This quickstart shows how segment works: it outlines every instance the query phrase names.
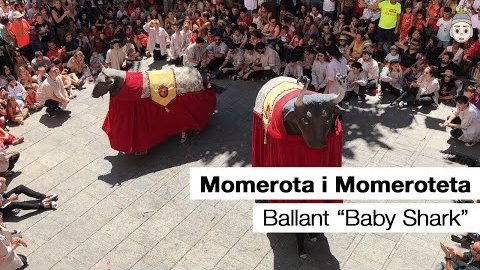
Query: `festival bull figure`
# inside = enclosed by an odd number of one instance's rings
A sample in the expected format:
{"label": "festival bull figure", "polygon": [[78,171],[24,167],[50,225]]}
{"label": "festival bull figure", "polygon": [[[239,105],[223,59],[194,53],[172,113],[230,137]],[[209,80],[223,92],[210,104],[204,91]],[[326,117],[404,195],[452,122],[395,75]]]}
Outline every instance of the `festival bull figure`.
{"label": "festival bull figure", "polygon": [[[307,91],[309,80],[305,79],[297,80],[287,77],[278,77],[269,81],[261,88],[256,100],[254,111],[252,134],[252,167],[340,167],[342,163],[342,126],[337,116],[343,114],[344,110],[338,105],[345,95],[345,88],[338,94],[320,94],[315,92]],[[328,201],[322,200],[270,200],[271,203],[312,203],[343,202],[340,200]],[[304,244],[305,234],[297,234],[298,253],[303,258],[307,257]],[[336,84],[344,85],[345,77],[338,75]],[[315,236],[310,236],[311,241],[317,240]]]}
{"label": "festival bull figure", "polygon": [[197,69],[186,67],[175,67],[155,71],[141,72],[128,72],[112,69],[105,69],[98,75],[91,97],[98,98],[109,92],[110,96],[109,110],[104,121],[102,128],[108,135],[112,149],[127,153],[145,153],[149,149],[171,136],[183,133],[187,131],[202,131],[212,116],[216,106],[216,94],[208,83],[203,80]]}

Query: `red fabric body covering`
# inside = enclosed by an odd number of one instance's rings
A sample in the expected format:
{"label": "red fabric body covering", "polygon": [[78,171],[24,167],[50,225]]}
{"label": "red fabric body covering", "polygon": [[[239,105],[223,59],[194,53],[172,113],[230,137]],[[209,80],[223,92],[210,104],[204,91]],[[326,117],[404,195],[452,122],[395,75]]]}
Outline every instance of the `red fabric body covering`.
{"label": "red fabric body covering", "polygon": [[[304,141],[303,135],[288,135],[284,127],[282,111],[284,106],[289,100],[298,96],[299,90],[287,94],[281,98],[275,103],[272,115],[272,119],[268,127],[267,138],[267,144],[264,144],[264,126],[262,116],[254,112],[252,132],[252,167],[342,167],[342,138],[343,132],[340,120],[336,120],[336,132],[329,132],[327,139],[327,144],[324,148],[318,149],[309,148]],[[270,203],[339,203],[344,202],[341,200],[269,200]],[[316,92],[307,91],[307,94],[312,94]]]}
{"label": "red fabric body covering", "polygon": [[161,105],[156,103],[149,98],[141,98],[143,81],[141,72],[127,72],[125,81],[120,91],[114,96],[110,96],[109,110],[104,121],[102,129],[105,131],[109,138],[111,146],[114,150],[130,153],[145,151],[165,140],[170,136],[189,130],[201,131],[206,125],[213,115],[216,105],[216,92],[207,89],[200,91],[180,94],[167,105],[169,112]]}

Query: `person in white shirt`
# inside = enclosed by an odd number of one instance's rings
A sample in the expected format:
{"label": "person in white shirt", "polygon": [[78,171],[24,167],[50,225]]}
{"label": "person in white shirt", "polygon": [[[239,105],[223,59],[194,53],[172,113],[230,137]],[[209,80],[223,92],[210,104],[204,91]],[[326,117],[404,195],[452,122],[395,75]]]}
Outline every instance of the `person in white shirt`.
{"label": "person in white shirt", "polygon": [[147,58],[153,53],[154,60],[165,60],[167,56],[167,45],[169,44],[170,40],[168,33],[166,32],[164,28],[160,27],[160,22],[157,18],[147,23],[143,27],[144,31],[146,31],[148,36],[146,51]]}
{"label": "person in white shirt", "polygon": [[358,62],[354,62],[351,66],[351,70],[348,73],[347,77],[348,85],[346,90],[347,90],[346,94],[350,96],[354,93],[357,95],[357,99],[358,103],[361,103],[365,101],[365,87],[367,84],[367,79],[365,75],[366,74],[361,71],[363,71],[362,64]]}
{"label": "person in white shirt", "polygon": [[127,68],[126,67],[126,60],[127,56],[126,54],[120,46],[120,42],[118,39],[114,39],[109,43],[114,47],[107,51],[105,63],[107,68],[113,68],[118,70]]}
{"label": "person in white shirt", "polygon": [[345,90],[346,85],[342,85],[336,80],[337,75],[346,76],[348,75],[347,61],[345,57],[343,57],[337,46],[330,46],[328,49],[328,53],[331,59],[327,67],[327,83],[324,94],[339,94],[343,87]]}
{"label": "person in white shirt", "polygon": [[460,43],[456,41],[453,41],[452,45],[446,47],[446,48],[443,53],[438,57],[441,58],[444,53],[450,52],[454,55],[452,61],[454,63],[458,66],[460,66],[463,56],[464,50],[460,47]]}
{"label": "person in white shirt", "polygon": [[283,75],[284,76],[289,76],[295,78],[299,78],[303,76],[303,66],[301,61],[300,60],[302,56],[303,52],[302,54],[303,48],[302,50],[298,50],[295,48],[291,54],[287,59],[287,64],[284,70]]}
{"label": "person in white shirt", "polygon": [[243,76],[244,79],[250,79],[255,77],[265,79],[270,79],[280,75],[281,63],[278,53],[270,47],[266,47],[265,43],[259,42],[255,45],[255,49],[260,56],[260,63],[256,66],[252,66],[252,70]]}
{"label": "person in white shirt", "polygon": [[380,75],[380,79],[381,89],[382,92],[380,96],[384,96],[383,95],[385,91],[389,91],[393,96],[399,97],[403,92],[403,73],[401,69],[400,64],[398,60],[393,60],[388,63],[390,64],[384,66]]}
{"label": "person in white shirt", "polygon": [[136,49],[134,45],[129,37],[126,37],[125,40],[125,44],[122,48],[122,49],[126,55],[128,61],[137,61],[141,60],[140,54]]}
{"label": "person in white shirt", "polygon": [[213,71],[218,70],[218,67],[222,64],[225,59],[226,54],[228,49],[226,44],[222,41],[222,38],[220,34],[215,34],[214,38],[214,42],[208,45],[206,49],[207,53],[207,55],[208,63],[206,67],[207,71]]}
{"label": "person in white shirt", "polygon": [[467,146],[471,146],[480,141],[480,112],[477,107],[469,103],[468,97],[464,96],[459,96],[455,99],[456,103],[456,107],[452,114],[448,118],[444,123],[439,124],[442,128],[449,127],[453,129],[450,132],[451,136],[461,141],[465,142]]}
{"label": "person in white shirt", "polygon": [[220,67],[219,66],[219,71],[216,76],[217,79],[221,79],[226,77],[230,75],[236,76],[242,67],[244,62],[244,53],[242,49],[238,48],[238,45],[237,45],[231,41],[227,42],[228,50],[227,55],[224,61]]}
{"label": "person in white shirt", "polygon": [[385,58],[385,62],[387,62],[389,63],[394,60],[398,62],[400,62],[400,56],[398,52],[398,47],[394,45],[393,44],[390,48],[390,51]]}
{"label": "person in white shirt", "polygon": [[48,73],[48,77],[44,80],[41,86],[37,91],[37,99],[40,104],[46,106],[46,111],[50,117],[55,117],[55,111],[60,109],[65,109],[70,100],[67,92],[64,86],[63,82],[59,73],[59,69],[55,65],[51,65],[46,68],[46,72]]}
{"label": "person in white shirt", "polygon": [[9,96],[10,96],[14,97],[18,104],[20,108],[23,108],[25,105],[24,101],[24,97],[23,97],[26,92],[24,87],[21,83],[16,80],[14,76],[11,75],[7,77],[7,80],[8,84],[7,88]]}
{"label": "person in white shirt", "polygon": [[326,60],[326,53],[325,51],[321,51],[316,54],[316,56],[315,60],[312,66],[312,75],[311,73],[312,79],[311,84],[316,92],[322,92],[324,91],[327,84],[327,79],[326,75],[327,71],[328,63]]}
{"label": "person in white shirt", "polygon": [[170,62],[173,64],[178,64],[182,63],[182,54],[183,56],[185,50],[189,45],[189,39],[186,33],[182,31],[180,31],[181,24],[175,24],[171,26],[174,31],[175,32],[171,35],[170,42]]}
{"label": "person in white shirt", "polygon": [[203,66],[205,66],[206,60],[206,51],[204,45],[205,41],[202,37],[198,37],[195,39],[195,43],[189,45],[186,49],[183,56],[183,65],[186,66],[199,68]]}
{"label": "person in white shirt", "polygon": [[411,106],[417,103],[423,106],[426,106],[434,104],[438,105],[439,99],[439,91],[440,87],[438,79],[433,76],[432,68],[428,66],[424,70],[422,75],[414,82],[410,84],[410,87],[407,87],[405,92],[390,105],[394,106],[398,105],[400,107]]}
{"label": "person in white shirt", "polygon": [[367,91],[372,91],[377,87],[379,76],[379,71],[378,62],[372,58],[372,54],[370,51],[364,50],[363,49],[362,56],[358,61],[358,62],[362,64],[362,67],[367,78],[368,82],[366,87]]}
{"label": "person in white shirt", "polygon": [[452,23],[451,14],[452,11],[450,7],[445,7],[443,11],[443,13],[442,17],[438,19],[436,25],[438,27],[437,36],[438,40],[439,38],[439,47],[441,47],[445,48],[450,45],[451,36],[450,35],[450,28],[452,27]]}

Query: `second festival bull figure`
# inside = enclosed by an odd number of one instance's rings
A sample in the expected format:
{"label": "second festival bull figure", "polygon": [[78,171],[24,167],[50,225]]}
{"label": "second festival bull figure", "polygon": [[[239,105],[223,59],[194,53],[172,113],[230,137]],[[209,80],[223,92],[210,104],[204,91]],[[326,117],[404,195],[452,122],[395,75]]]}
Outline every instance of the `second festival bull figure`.
{"label": "second festival bull figure", "polygon": [[[297,80],[287,77],[278,77],[269,81],[261,88],[256,100],[254,111],[252,134],[252,167],[342,167],[342,138],[343,132],[341,124],[337,116],[343,114],[344,110],[339,105],[345,94],[345,88],[338,94],[321,94],[314,92],[306,91],[309,81],[305,79]],[[270,200],[269,203],[320,203],[343,202],[341,200]],[[297,234],[298,253],[303,258],[307,257],[304,243],[304,234]],[[345,78],[338,75],[335,82],[343,87]]]}

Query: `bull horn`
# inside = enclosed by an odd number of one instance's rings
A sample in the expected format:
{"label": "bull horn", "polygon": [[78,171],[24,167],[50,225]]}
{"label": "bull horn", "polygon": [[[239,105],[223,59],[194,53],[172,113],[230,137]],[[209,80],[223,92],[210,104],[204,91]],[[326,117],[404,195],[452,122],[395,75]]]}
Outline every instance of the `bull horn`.
{"label": "bull horn", "polygon": [[309,85],[310,81],[306,76],[302,76],[304,77],[300,77],[297,81],[297,83],[302,83],[303,85],[303,87],[300,92],[295,102],[295,104],[298,108],[299,107],[303,105],[303,101],[304,95]]}
{"label": "bull horn", "polygon": [[342,82],[342,80],[345,80],[345,76],[341,75],[342,74],[337,74],[336,77],[337,82],[339,83],[341,87],[340,88],[340,92],[334,97],[333,102],[335,104],[339,104],[343,99],[345,95],[345,88]]}

